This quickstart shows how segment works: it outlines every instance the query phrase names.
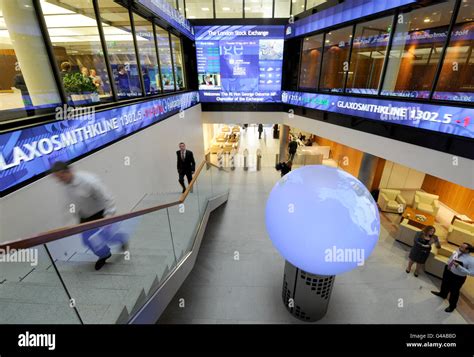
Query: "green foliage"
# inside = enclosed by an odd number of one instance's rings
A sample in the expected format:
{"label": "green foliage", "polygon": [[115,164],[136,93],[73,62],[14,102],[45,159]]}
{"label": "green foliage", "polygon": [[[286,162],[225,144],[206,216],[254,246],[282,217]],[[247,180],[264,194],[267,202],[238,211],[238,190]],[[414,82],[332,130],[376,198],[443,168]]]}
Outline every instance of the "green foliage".
{"label": "green foliage", "polygon": [[63,84],[66,92],[72,94],[79,94],[86,93],[97,92],[97,88],[94,84],[91,78],[85,77],[80,73],[69,73],[64,76],[63,80]]}

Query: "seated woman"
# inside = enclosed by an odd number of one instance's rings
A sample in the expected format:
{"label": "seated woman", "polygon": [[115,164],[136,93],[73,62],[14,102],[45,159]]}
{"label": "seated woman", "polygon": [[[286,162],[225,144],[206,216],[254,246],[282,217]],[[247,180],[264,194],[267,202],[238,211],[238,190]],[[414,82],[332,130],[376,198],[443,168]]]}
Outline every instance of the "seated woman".
{"label": "seated woman", "polygon": [[423,230],[417,233],[414,239],[414,244],[410,252],[408,265],[406,269],[406,273],[410,273],[413,264],[416,263],[416,268],[414,274],[417,278],[421,267],[423,267],[430,253],[432,244],[435,244],[438,249],[441,248],[438,237],[435,234],[435,228],[432,226],[426,226]]}

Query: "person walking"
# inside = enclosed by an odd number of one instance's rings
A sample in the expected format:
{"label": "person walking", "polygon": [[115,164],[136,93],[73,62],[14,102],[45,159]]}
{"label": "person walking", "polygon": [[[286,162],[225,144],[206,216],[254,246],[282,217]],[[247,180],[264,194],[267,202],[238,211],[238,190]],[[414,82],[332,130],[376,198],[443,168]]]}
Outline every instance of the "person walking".
{"label": "person walking", "polygon": [[192,180],[192,176],[195,171],[195,162],[193,152],[189,150],[186,150],[186,146],[184,142],[180,142],[179,145],[179,150],[176,152],[177,156],[177,169],[179,176],[179,182],[182,187],[182,192],[184,193],[186,189],[184,182],[184,176],[186,176],[189,185]]}
{"label": "person walking", "polygon": [[261,139],[261,135],[263,131],[263,124],[260,123],[259,125],[258,123],[258,127],[259,139]]}
{"label": "person walking", "polygon": [[474,247],[468,243],[463,243],[450,257],[447,264],[444,269],[440,291],[431,291],[432,294],[445,299],[449,296],[449,305],[445,310],[445,312],[451,312],[455,310],[458,302],[460,291],[468,275],[470,276],[474,276],[474,257],[470,253],[474,252]]}
{"label": "person walking", "polygon": [[430,253],[432,244],[436,245],[438,249],[441,248],[438,237],[435,234],[435,228],[432,226],[426,226],[423,230],[417,233],[414,239],[414,244],[410,251],[408,265],[405,272],[409,274],[414,263],[416,263],[416,266],[414,274],[417,278],[420,270],[424,265]]}
{"label": "person walking", "polygon": [[[52,165],[51,170],[52,173],[58,181],[65,185],[67,195],[70,200],[70,204],[73,204],[80,223],[90,222],[115,215],[116,210],[115,201],[100,180],[94,175],[90,173],[84,172],[73,171],[66,162],[58,161]],[[127,236],[121,233],[111,234],[111,226],[108,226],[99,228],[87,230],[82,233],[82,239],[84,244],[99,258],[95,264],[95,269],[100,270],[111,256],[111,252],[107,242],[116,242],[121,244],[123,250],[127,250]]]}
{"label": "person walking", "polygon": [[297,141],[294,139],[292,139],[289,144],[288,146],[289,154],[289,160],[293,161],[293,160],[295,156],[297,151],[298,145]]}

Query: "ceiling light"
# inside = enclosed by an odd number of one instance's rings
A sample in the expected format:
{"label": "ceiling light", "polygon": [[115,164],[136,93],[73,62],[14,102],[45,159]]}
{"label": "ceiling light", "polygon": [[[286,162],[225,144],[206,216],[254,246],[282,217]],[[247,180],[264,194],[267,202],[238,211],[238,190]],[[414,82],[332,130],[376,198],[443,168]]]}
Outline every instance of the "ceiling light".
{"label": "ceiling light", "polygon": [[327,40],[324,42],[328,43],[331,41]]}
{"label": "ceiling light", "polygon": [[245,11],[249,11],[252,9],[249,7],[245,7],[244,9]]}
{"label": "ceiling light", "polygon": [[431,21],[430,18],[425,18],[423,21],[423,22],[428,23]]}
{"label": "ceiling light", "polygon": [[231,9],[228,7],[222,7],[222,10],[224,11],[228,11]]}
{"label": "ceiling light", "polygon": [[200,9],[203,11],[209,11],[209,8],[208,7],[204,7]]}

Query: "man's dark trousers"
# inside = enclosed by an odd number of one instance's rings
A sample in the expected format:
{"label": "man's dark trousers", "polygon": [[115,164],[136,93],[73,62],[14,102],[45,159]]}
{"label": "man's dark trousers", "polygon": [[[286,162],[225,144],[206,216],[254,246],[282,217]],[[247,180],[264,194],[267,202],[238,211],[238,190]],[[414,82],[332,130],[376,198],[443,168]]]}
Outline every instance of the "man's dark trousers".
{"label": "man's dark trousers", "polygon": [[460,276],[453,273],[445,266],[443,274],[442,283],[440,291],[440,296],[444,298],[448,297],[448,293],[450,293],[449,300],[449,307],[455,309],[459,298],[460,290],[462,286],[466,280],[466,276]]}

